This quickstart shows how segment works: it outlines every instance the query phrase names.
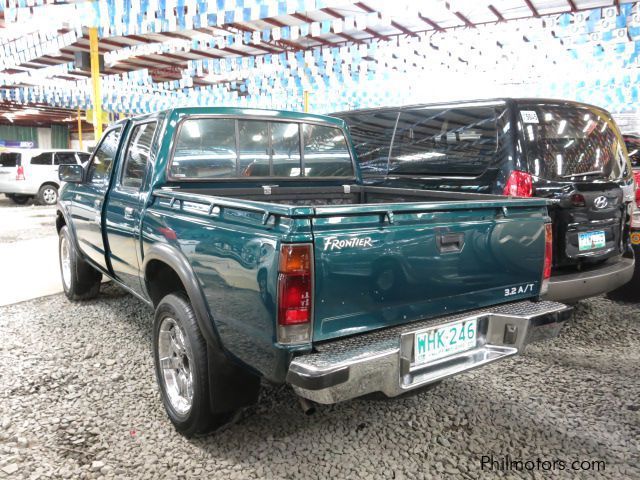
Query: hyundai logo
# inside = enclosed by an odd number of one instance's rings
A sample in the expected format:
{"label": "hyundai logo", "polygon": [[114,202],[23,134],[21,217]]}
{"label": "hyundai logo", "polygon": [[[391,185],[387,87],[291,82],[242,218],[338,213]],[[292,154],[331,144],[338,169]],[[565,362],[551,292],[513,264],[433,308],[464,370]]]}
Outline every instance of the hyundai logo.
{"label": "hyundai logo", "polygon": [[600,196],[596,198],[595,197],[594,204],[595,208],[600,209],[607,207],[608,203],[608,199],[604,196]]}

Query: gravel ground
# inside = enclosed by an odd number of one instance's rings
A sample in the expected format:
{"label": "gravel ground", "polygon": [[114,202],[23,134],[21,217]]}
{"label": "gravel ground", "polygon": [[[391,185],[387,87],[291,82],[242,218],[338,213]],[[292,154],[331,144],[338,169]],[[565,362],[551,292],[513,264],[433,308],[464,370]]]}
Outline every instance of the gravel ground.
{"label": "gravel ground", "polygon": [[[413,397],[391,400],[358,400],[319,409],[315,416],[304,417],[289,387],[265,387],[258,405],[245,412],[238,422],[217,434],[188,441],[175,432],[163,411],[153,375],[150,331],[151,313],[138,301],[112,285],[103,285],[103,292],[97,300],[71,305],[62,294],[0,308],[0,461],[0,478],[266,478],[472,478],[500,476],[507,478],[541,478],[549,473],[481,471],[482,455],[525,460],[565,461],[568,469],[554,472],[564,478],[640,478],[640,377],[640,305],[615,303],[599,297],[579,304],[574,318],[558,339],[530,347],[526,355],[456,377]],[[568,470],[572,460],[605,461],[604,472],[578,472]]]}

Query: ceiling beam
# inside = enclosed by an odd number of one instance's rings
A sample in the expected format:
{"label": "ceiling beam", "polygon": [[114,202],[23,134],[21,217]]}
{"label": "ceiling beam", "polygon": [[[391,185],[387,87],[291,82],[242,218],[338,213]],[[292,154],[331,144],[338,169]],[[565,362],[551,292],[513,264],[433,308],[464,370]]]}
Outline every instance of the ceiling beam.
{"label": "ceiling beam", "polygon": [[531,12],[534,17],[539,18],[540,18],[540,14],[539,13],[533,4],[531,0],[524,0],[525,3]]}
{"label": "ceiling beam", "polygon": [[[496,7],[490,4],[489,6],[488,4],[488,9],[495,15],[498,20],[498,22],[504,22],[505,20],[504,16],[501,13]],[[573,1],[571,0],[570,0],[568,1]]]}
{"label": "ceiling beam", "polygon": [[472,28],[476,28],[476,25],[472,22],[464,15],[460,12],[458,11],[454,11],[456,12],[453,12],[455,16],[463,22],[467,27]]}
{"label": "ceiling beam", "polygon": [[418,13],[418,15],[419,19],[430,26],[435,30],[439,32],[443,32],[444,30],[441,26],[427,17],[422,15],[423,14]]}

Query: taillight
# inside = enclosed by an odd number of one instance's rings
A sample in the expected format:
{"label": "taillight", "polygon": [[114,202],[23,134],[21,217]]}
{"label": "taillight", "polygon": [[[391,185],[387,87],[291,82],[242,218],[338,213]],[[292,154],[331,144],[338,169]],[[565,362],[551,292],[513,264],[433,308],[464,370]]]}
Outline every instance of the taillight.
{"label": "taillight", "polygon": [[533,186],[532,177],[529,173],[517,170],[513,170],[508,179],[503,191],[503,195],[521,197],[529,197],[533,196]]}
{"label": "taillight", "polygon": [[541,294],[547,293],[548,288],[548,283],[551,276],[552,269],[553,251],[553,241],[552,224],[548,222],[545,226],[545,240],[544,263],[542,281],[541,290]]}
{"label": "taillight", "polygon": [[640,171],[634,171],[635,194],[635,196],[637,205],[640,205]]}
{"label": "taillight", "polygon": [[16,180],[25,180],[24,169],[24,167],[23,166],[19,166],[17,167]]}
{"label": "taillight", "polygon": [[586,206],[585,198],[582,194],[576,193],[572,195],[571,195],[570,199],[573,206],[582,207]]}
{"label": "taillight", "polygon": [[291,344],[309,342],[311,338],[312,310],[313,280],[312,276],[313,266],[313,253],[311,244],[282,244],[280,251],[277,309],[278,314],[278,342]]}

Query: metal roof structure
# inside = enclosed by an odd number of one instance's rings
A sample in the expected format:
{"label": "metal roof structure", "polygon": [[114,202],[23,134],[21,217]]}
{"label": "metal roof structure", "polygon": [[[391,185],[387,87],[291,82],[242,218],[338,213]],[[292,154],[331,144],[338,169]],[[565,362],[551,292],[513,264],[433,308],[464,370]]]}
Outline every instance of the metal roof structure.
{"label": "metal roof structure", "polygon": [[[0,93],[5,92],[0,107],[0,123],[26,103],[38,111],[38,121],[65,121],[76,107],[87,108],[87,97],[72,98],[80,85],[88,83],[89,73],[75,64],[75,54],[89,52],[88,26],[98,26],[100,30],[100,52],[104,57],[105,94],[117,97],[120,93],[164,96],[176,91],[184,99],[193,94],[223,89],[240,97],[266,89],[249,84],[242,86],[242,72],[259,68],[286,55],[291,69],[293,55],[304,55],[298,64],[304,64],[310,56],[340,48],[369,47],[367,54],[376,46],[388,48],[414,40],[430,39],[434,34],[459,37],[462,32],[481,32],[482,27],[508,25],[514,21],[542,19],[553,25],[564,15],[579,16],[583,12],[599,9],[619,9],[636,2],[613,0],[434,0],[424,2],[377,0],[350,1],[314,0],[265,1],[261,0],[174,0],[133,2],[129,0],[105,0],[97,2],[67,2],[56,0],[16,0],[17,8],[1,7],[0,20]],[[135,107],[137,113],[159,107],[152,102],[147,106]],[[354,62],[351,69],[342,67],[342,72],[352,76],[357,66]],[[116,101],[106,109],[114,111],[123,106]],[[313,78],[309,85],[297,85],[297,90],[314,87]],[[224,75],[225,71],[239,70],[234,76]],[[597,45],[601,39],[590,39],[589,43]]]}

